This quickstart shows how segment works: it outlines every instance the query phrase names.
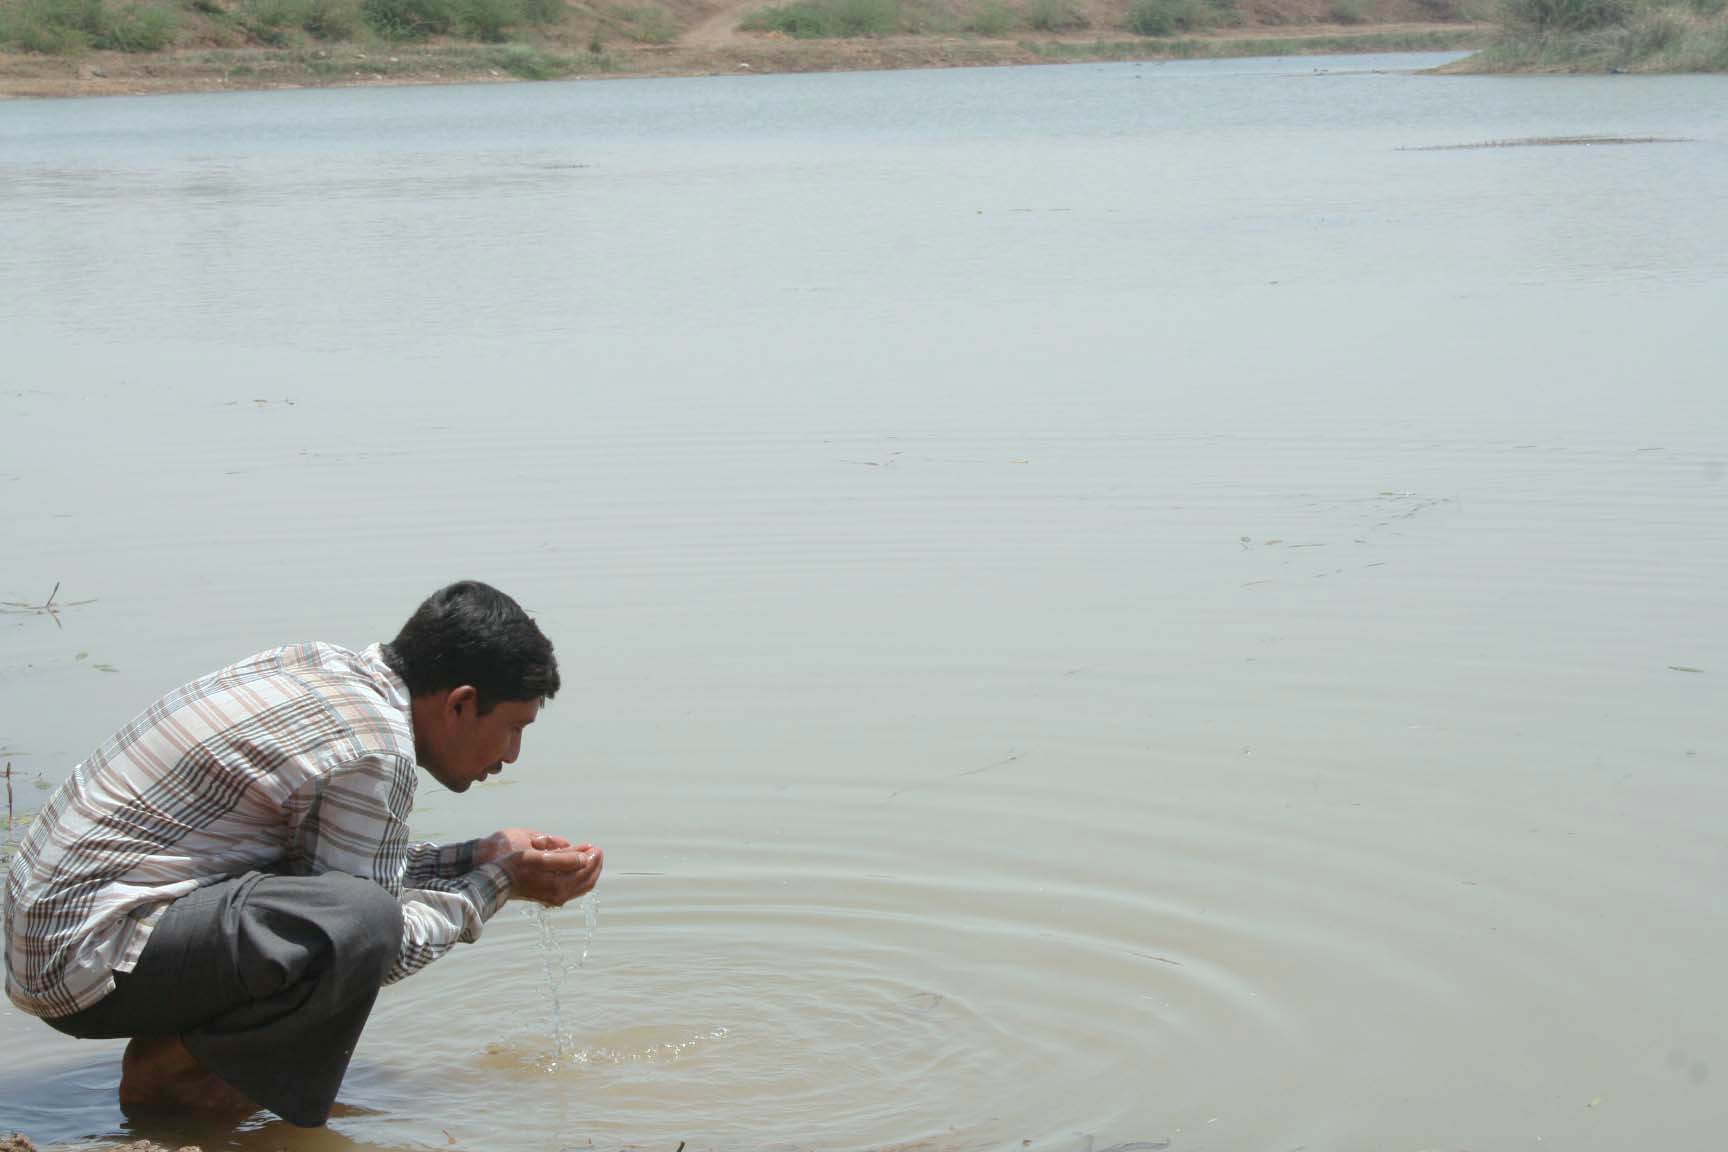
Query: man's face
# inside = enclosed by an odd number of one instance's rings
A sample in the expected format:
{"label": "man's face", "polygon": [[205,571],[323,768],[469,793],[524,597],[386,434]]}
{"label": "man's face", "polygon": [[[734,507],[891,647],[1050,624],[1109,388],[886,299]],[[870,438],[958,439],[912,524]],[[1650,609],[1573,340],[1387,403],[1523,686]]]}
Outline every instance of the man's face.
{"label": "man's face", "polygon": [[440,712],[442,735],[437,755],[424,763],[430,773],[446,787],[455,792],[465,792],[472,783],[502,771],[504,765],[515,762],[520,752],[523,730],[537,718],[541,701],[501,701],[489,712],[483,715],[478,712],[478,697],[471,688],[457,688],[448,695]]}

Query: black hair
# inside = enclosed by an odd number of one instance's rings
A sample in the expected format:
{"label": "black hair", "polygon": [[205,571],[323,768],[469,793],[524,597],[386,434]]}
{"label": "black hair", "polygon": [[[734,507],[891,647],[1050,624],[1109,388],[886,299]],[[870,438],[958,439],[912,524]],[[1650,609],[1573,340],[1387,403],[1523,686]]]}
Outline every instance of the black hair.
{"label": "black hair", "polygon": [[415,698],[469,684],[477,689],[479,712],[486,715],[501,701],[522,701],[553,698],[561,684],[551,642],[515,600],[489,585],[475,581],[460,581],[435,592],[418,607],[394,640],[382,647],[385,661],[402,679]]}

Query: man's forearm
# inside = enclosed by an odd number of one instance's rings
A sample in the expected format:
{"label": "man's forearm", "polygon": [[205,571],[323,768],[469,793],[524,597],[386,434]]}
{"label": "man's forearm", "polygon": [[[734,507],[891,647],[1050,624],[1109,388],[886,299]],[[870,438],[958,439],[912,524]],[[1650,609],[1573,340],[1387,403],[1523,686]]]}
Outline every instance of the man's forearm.
{"label": "man's forearm", "polygon": [[460,878],[431,881],[433,888],[406,888],[401,895],[403,914],[403,941],[397,963],[385,979],[388,984],[415,973],[459,944],[478,940],[485,923],[510,898],[510,880],[502,865],[491,863],[474,868]]}
{"label": "man's forearm", "polygon": [[427,887],[432,881],[457,879],[464,876],[476,867],[480,840],[470,840],[444,845],[423,842],[409,846],[403,883],[406,888]]}

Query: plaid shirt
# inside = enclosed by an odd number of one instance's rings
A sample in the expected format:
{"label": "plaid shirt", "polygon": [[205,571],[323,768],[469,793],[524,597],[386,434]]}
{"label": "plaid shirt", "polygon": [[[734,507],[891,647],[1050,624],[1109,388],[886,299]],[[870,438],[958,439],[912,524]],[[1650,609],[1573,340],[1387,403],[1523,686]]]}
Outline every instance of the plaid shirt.
{"label": "plaid shirt", "polygon": [[304,875],[336,871],[369,878],[400,898],[405,916],[400,954],[387,983],[419,970],[461,941],[477,940],[485,921],[508,899],[509,882],[501,864],[473,867],[474,843],[441,846],[409,842],[407,821],[416,789],[416,767],[408,691],[374,646],[361,654],[319,643],[267,651],[182,687],[159,700],[78,766],[39,814],[7,872],[4,903],[6,993],[25,1012],[52,1019],[89,1007],[113,990],[113,973],[131,971],[166,905],[201,886],[252,870]]}

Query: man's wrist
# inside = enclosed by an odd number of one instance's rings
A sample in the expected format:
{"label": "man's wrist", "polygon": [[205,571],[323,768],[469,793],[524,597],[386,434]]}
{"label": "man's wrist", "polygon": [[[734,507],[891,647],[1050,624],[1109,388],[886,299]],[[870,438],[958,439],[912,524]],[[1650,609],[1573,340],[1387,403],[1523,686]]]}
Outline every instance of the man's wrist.
{"label": "man's wrist", "polygon": [[455,845],[454,863],[458,874],[465,874],[488,861],[482,854],[482,839],[472,839]]}
{"label": "man's wrist", "polygon": [[510,851],[508,839],[497,833],[477,838],[469,842],[473,850],[472,866],[476,867],[499,861]]}
{"label": "man's wrist", "polygon": [[497,860],[476,868],[470,875],[473,880],[480,881],[482,890],[479,894],[481,919],[488,919],[513,897],[513,884],[509,873]]}

